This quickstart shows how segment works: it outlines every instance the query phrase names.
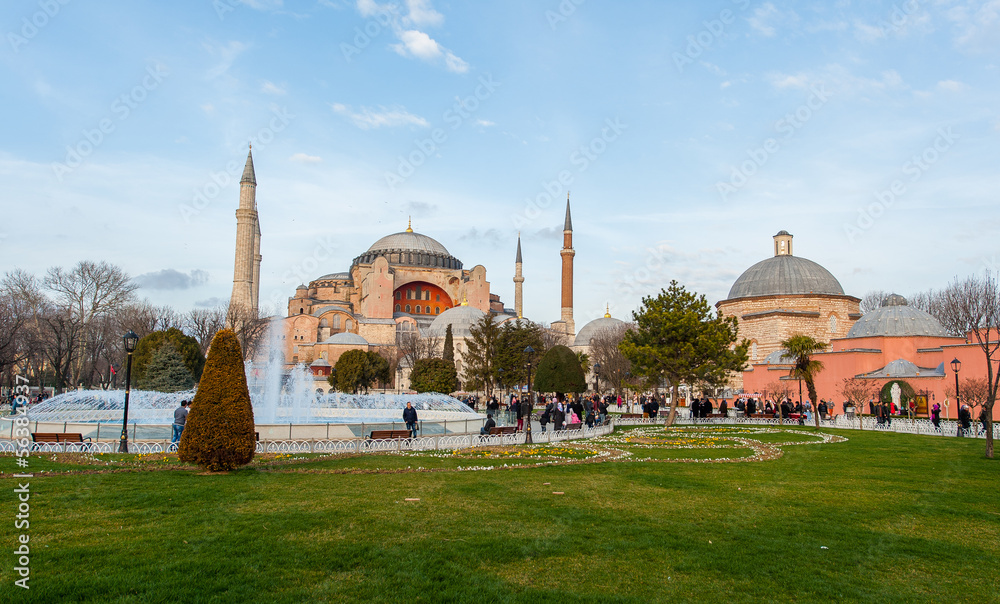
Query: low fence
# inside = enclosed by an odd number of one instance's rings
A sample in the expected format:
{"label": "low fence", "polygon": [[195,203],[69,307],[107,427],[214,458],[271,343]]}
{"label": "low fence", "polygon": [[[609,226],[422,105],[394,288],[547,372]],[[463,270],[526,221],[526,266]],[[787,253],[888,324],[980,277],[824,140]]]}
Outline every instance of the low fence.
{"label": "low fence", "polygon": [[[399,451],[450,450],[487,446],[524,445],[527,436],[523,433],[496,435],[457,434],[394,439],[314,439],[304,440],[286,439],[257,441],[256,453],[371,453]],[[614,432],[613,424],[589,428],[543,432],[532,431],[532,444],[541,444],[597,437]],[[65,452],[116,453],[120,444],[116,441],[97,441],[80,443],[31,443],[32,452]],[[129,453],[148,454],[175,452],[178,445],[167,440],[129,442]],[[12,440],[0,440],[0,453],[12,453],[16,451],[16,443]]]}

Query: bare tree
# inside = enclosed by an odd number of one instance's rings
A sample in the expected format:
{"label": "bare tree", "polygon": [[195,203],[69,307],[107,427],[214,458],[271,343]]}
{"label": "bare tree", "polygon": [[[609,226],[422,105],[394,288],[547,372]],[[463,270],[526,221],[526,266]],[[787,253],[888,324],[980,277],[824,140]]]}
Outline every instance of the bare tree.
{"label": "bare tree", "polygon": [[203,355],[207,355],[212,339],[217,332],[225,328],[227,308],[221,305],[212,308],[200,309],[194,309],[185,314],[183,318],[183,330],[198,341]]}
{"label": "bare tree", "polygon": [[613,386],[615,395],[619,395],[623,387],[623,383],[632,368],[631,363],[621,351],[619,347],[627,332],[635,326],[631,324],[619,324],[603,328],[595,333],[590,342],[590,355],[593,367],[600,367],[596,370],[597,378]]}
{"label": "bare tree", "polygon": [[986,360],[986,369],[987,391],[982,406],[985,412],[986,424],[986,458],[993,458],[993,441],[992,418],[997,391],[1000,380],[993,363],[1000,349],[1000,284],[996,275],[988,270],[983,277],[972,276],[962,281],[956,280],[942,292],[944,313],[955,319],[955,325],[977,342]]}
{"label": "bare tree", "polygon": [[[970,405],[974,410],[984,406],[988,400],[989,392],[989,384],[986,378],[982,377],[968,377],[961,380],[959,386],[960,390],[959,394],[962,402]],[[955,390],[953,385],[949,384],[945,390],[946,396],[957,401]]]}
{"label": "bare tree", "polygon": [[860,311],[862,314],[866,314],[881,307],[883,300],[890,294],[883,290],[871,290],[862,297],[860,303]]}
{"label": "bare tree", "polygon": [[571,342],[568,334],[556,331],[547,326],[542,325],[542,339],[545,349],[548,350],[557,345],[564,345],[569,346]]}
{"label": "bare tree", "polygon": [[265,338],[272,319],[265,315],[261,309],[254,309],[238,304],[230,304],[226,311],[225,325],[234,331],[240,343],[244,360],[255,358],[266,343]]}
{"label": "bare tree", "polygon": [[875,380],[856,377],[843,378],[839,393],[849,402],[855,407],[859,423],[859,428],[863,430],[863,421],[862,416],[864,409],[864,405],[877,396],[880,390],[880,386]]}

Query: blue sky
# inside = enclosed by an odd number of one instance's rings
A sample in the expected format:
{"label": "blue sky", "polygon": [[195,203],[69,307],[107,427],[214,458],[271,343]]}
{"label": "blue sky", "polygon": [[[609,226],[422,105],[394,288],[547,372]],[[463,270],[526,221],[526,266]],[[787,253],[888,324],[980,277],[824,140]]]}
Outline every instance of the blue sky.
{"label": "blue sky", "polygon": [[150,1],[45,0],[5,2],[0,12],[0,100],[7,116],[0,124],[0,272],[18,267],[38,273],[87,259],[115,261],[146,284],[140,294],[183,311],[230,295],[238,184],[248,142],[253,140],[262,235],[262,299],[283,305],[299,282],[346,269],[376,238],[404,229],[411,215],[414,229],[440,241],[468,267],[483,263],[494,292],[512,307],[515,237],[523,234],[526,316],[545,323],[558,319],[561,228],[567,189],[571,191],[575,232],[577,324],[602,315],[606,304],[621,319],[672,278],[717,302],[745,268],[771,255],[771,236],[783,228],[795,234],[795,252],[827,267],[853,296],[878,288],[908,294],[997,266],[999,128],[1000,0],[861,2],[731,1],[681,2],[569,0],[496,2],[283,0]]}

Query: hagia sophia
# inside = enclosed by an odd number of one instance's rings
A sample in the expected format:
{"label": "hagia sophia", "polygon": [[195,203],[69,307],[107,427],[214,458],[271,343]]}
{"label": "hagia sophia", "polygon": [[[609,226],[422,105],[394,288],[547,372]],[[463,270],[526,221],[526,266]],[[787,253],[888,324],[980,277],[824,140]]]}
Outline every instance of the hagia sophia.
{"label": "hagia sophia", "polygon": [[[727,297],[715,305],[720,314],[737,318],[740,337],[750,342],[748,366],[731,384],[735,392],[764,393],[789,380],[790,363],[779,343],[793,335],[805,334],[829,345],[827,350],[815,356],[825,364],[815,384],[821,398],[841,402],[840,385],[848,376],[875,380],[904,379],[928,402],[945,402],[947,385],[955,379],[948,369],[953,358],[962,362],[962,377],[985,375],[985,361],[976,343],[949,334],[933,316],[908,304],[900,295],[887,296],[881,307],[861,315],[860,298],[845,293],[838,279],[820,264],[793,254],[793,236],[784,229],[773,236],[773,255],[747,268],[733,284]],[[404,333],[440,341],[451,324],[454,339],[456,366],[460,376],[464,342],[472,325],[489,313],[498,324],[523,318],[523,284],[521,242],[517,240],[513,274],[514,308],[505,307],[499,295],[492,293],[485,266],[468,267],[437,240],[415,231],[409,223],[404,231],[383,236],[353,259],[345,271],[325,274],[298,286],[288,301],[287,314],[282,320],[286,367],[304,364],[312,370],[317,390],[328,390],[326,379],[340,355],[351,349],[373,350],[397,345]],[[248,155],[240,186],[232,303],[257,309],[260,267],[260,230],[256,207],[256,182],[252,154]],[[560,318],[549,325],[577,352],[587,352],[593,337],[602,329],[625,324],[608,313],[576,330],[573,314],[573,231],[570,204],[567,198],[561,251]],[[404,367],[397,387],[408,387],[408,370]]]}

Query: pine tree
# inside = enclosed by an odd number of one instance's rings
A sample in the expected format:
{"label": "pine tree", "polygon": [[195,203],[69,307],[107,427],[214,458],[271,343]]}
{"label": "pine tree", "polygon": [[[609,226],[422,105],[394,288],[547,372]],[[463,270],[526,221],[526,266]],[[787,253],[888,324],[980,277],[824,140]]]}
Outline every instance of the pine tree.
{"label": "pine tree", "polygon": [[442,358],[446,361],[454,363],[454,349],[453,338],[452,325],[448,323],[446,330]]}
{"label": "pine tree", "polygon": [[198,390],[193,400],[180,443],[179,454],[181,461],[196,463],[211,471],[227,471],[249,463],[254,455],[256,443],[253,411],[247,385],[241,348],[236,335],[231,329],[225,329],[217,333],[213,339]]}
{"label": "pine tree", "polygon": [[539,362],[532,390],[539,392],[553,392],[559,394],[583,392],[586,388],[585,377],[578,357],[571,349],[562,345],[558,345],[549,349]]}
{"label": "pine tree", "polygon": [[191,389],[194,384],[194,379],[187,367],[181,355],[170,341],[166,341],[151,357],[144,378],[139,383],[141,389],[162,392],[176,392]]}

